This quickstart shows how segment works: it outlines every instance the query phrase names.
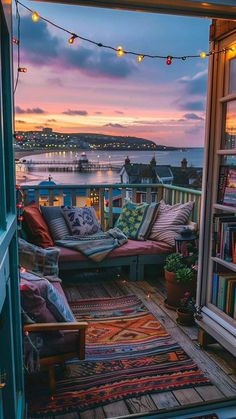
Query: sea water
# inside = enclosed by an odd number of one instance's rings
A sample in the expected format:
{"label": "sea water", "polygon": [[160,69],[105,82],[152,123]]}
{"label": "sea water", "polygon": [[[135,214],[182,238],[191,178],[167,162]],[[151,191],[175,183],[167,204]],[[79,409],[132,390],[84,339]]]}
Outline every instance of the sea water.
{"label": "sea water", "polygon": [[[181,166],[181,162],[185,157],[189,166],[198,167],[203,167],[204,148],[189,148],[170,151],[135,151],[131,150],[119,151],[109,151],[91,150],[85,151],[89,161],[96,163],[108,163],[123,166],[126,157],[128,156],[132,164],[133,163],[149,163],[154,155],[158,164],[162,165]],[[81,173],[77,172],[55,172],[51,173],[53,179],[56,183],[71,184],[91,184],[120,183],[120,177],[119,172],[110,170],[106,171],[97,171]],[[75,152],[52,152],[28,156],[23,159],[37,161],[67,161],[79,159],[81,154],[85,150],[78,150]],[[48,178],[49,172],[40,170],[40,166],[35,165],[33,172],[34,178],[38,175],[39,181]]]}

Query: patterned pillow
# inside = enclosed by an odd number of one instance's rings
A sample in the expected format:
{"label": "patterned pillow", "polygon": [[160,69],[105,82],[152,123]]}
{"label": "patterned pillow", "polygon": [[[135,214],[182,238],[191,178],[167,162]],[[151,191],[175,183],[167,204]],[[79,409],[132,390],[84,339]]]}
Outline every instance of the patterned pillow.
{"label": "patterned pillow", "polygon": [[43,249],[20,238],[18,240],[19,253],[20,265],[29,270],[47,276],[58,276],[58,261],[60,250],[56,248]]}
{"label": "patterned pillow", "polygon": [[55,206],[45,207],[47,206],[41,206],[40,208],[43,216],[49,228],[51,234],[54,240],[54,241],[63,239],[67,236],[71,234],[65,220],[61,207]]}
{"label": "patterned pillow", "polygon": [[65,297],[48,281],[46,279],[47,283],[47,292],[46,301],[47,305],[52,313],[56,318],[59,321],[71,322],[75,322],[76,320],[67,302]]}
{"label": "patterned pillow", "polygon": [[130,201],[127,201],[123,207],[120,215],[115,226],[119,228],[129,239],[144,240],[148,235],[157,211],[158,205],[157,203],[149,204],[145,203],[137,204]]}
{"label": "patterned pillow", "polygon": [[101,228],[97,219],[96,213],[94,207],[82,207],[64,206],[62,208],[63,214],[69,227],[70,231],[72,235],[91,235],[101,231]]}
{"label": "patterned pillow", "polygon": [[149,239],[159,241],[163,241],[172,246],[176,245],[175,244],[175,239],[180,233],[187,222],[193,209],[194,202],[188,202],[184,204],[168,205],[163,201],[161,201],[158,210],[156,219],[152,227]]}

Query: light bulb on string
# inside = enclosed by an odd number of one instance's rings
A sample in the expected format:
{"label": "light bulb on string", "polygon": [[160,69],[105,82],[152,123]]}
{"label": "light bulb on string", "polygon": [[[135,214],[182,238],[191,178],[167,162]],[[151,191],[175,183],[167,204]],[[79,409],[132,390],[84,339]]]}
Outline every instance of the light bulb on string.
{"label": "light bulb on string", "polygon": [[75,34],[71,34],[73,35],[68,39],[68,42],[69,44],[73,44],[76,38],[77,38],[79,37]]}
{"label": "light bulb on string", "polygon": [[171,65],[173,60],[173,57],[169,56],[167,56],[166,63],[167,65]]}
{"label": "light bulb on string", "polygon": [[137,60],[140,64],[144,59],[144,55],[138,55],[137,58]]}
{"label": "light bulb on string", "polygon": [[18,39],[13,37],[12,39],[12,43],[18,45],[19,45],[19,40]]}
{"label": "light bulb on string", "polygon": [[38,22],[40,18],[39,14],[35,11],[34,11],[32,15],[32,18],[33,22]]}
{"label": "light bulb on string", "polygon": [[18,67],[18,72],[22,73],[26,73],[27,72],[27,68],[23,67]]}
{"label": "light bulb on string", "polygon": [[118,46],[116,52],[117,50],[117,55],[118,57],[122,57],[125,53],[122,46]]}
{"label": "light bulb on string", "polygon": [[203,59],[205,59],[207,57],[207,53],[203,51],[200,53],[200,58]]}

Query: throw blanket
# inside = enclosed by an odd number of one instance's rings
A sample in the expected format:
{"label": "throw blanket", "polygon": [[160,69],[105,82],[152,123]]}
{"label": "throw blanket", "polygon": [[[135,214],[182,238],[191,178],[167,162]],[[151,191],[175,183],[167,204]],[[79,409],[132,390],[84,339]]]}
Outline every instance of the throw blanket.
{"label": "throw blanket", "polygon": [[117,228],[113,228],[106,232],[102,232],[87,236],[69,236],[62,240],[59,240],[54,243],[59,246],[71,248],[75,250],[79,251],[96,262],[102,261],[112,250],[125,244],[128,240],[123,232]]}

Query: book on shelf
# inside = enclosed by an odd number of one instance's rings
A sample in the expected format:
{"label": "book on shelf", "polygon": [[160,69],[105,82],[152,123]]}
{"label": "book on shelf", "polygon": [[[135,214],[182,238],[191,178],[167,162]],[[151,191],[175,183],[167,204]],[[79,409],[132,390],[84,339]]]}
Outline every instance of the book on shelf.
{"label": "book on shelf", "polygon": [[226,261],[235,263],[236,259],[236,216],[228,216],[220,214],[215,214],[213,222],[213,238],[212,251],[212,255],[220,258]]}
{"label": "book on shelf", "polygon": [[218,292],[219,276],[217,273],[213,273],[212,286],[212,303],[215,305],[217,305]]}
{"label": "book on shelf", "polygon": [[212,284],[212,304],[216,305],[219,309],[223,311],[230,316],[236,318],[234,316],[236,313],[236,275],[228,274],[223,274],[213,273]]}
{"label": "book on shelf", "polygon": [[227,287],[226,302],[226,306],[225,311],[227,315],[233,316],[234,304],[234,292],[236,285],[236,278],[234,279],[229,279],[228,282]]}
{"label": "book on shelf", "polygon": [[236,287],[234,287],[234,291],[233,304],[233,314],[232,316],[235,320],[236,318]]}
{"label": "book on shelf", "polygon": [[220,166],[219,176],[218,197],[218,203],[228,206],[236,207],[236,167],[234,166]]}

